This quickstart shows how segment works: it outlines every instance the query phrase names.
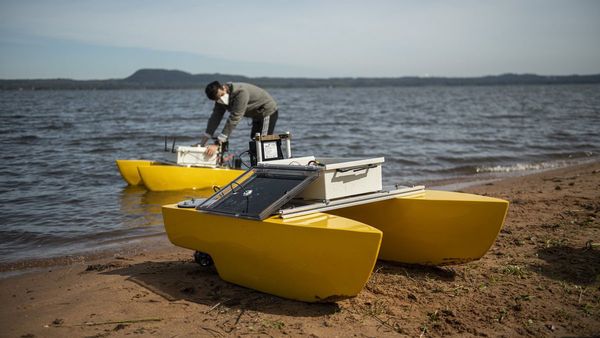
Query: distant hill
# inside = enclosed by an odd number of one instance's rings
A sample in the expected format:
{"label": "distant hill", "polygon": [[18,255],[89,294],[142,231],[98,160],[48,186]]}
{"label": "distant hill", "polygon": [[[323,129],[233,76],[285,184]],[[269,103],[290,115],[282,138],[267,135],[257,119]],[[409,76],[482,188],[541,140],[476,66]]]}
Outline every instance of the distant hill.
{"label": "distant hill", "polygon": [[141,69],[125,79],[89,80],[54,79],[10,80],[0,80],[0,90],[33,90],[88,89],[203,89],[207,83],[216,80],[223,82],[250,82],[268,88],[327,87],[366,87],[389,86],[418,86],[513,85],[579,84],[600,84],[600,74],[590,75],[544,76],[532,74],[505,74],[492,76],[474,77],[409,77],[375,78],[289,78],[263,77],[248,77],[240,75],[216,74],[193,74],[177,70],[151,69]]}
{"label": "distant hill", "polygon": [[204,87],[207,83],[217,80],[225,82],[232,81],[247,81],[251,79],[240,75],[210,74],[200,74],[194,75],[183,71],[175,70],[149,69],[140,69],[130,76],[122,80],[123,82],[128,84],[151,85],[162,86],[160,85],[189,86],[200,86]]}

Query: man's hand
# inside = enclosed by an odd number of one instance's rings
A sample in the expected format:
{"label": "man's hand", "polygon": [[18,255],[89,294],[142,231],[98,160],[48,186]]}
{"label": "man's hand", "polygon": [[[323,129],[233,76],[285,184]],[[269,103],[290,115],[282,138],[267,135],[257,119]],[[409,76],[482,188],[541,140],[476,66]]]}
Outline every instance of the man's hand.
{"label": "man's hand", "polygon": [[211,156],[217,152],[219,147],[219,146],[214,144],[206,147],[206,149],[205,154],[210,157]]}

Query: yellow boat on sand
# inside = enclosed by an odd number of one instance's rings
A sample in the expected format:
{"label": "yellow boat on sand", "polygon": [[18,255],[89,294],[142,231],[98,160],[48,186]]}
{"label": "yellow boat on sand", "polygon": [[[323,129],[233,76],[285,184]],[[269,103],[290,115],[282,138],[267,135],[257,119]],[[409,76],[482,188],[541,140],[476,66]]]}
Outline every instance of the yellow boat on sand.
{"label": "yellow boat on sand", "polygon": [[179,208],[175,205],[167,205],[162,207],[166,231],[171,242],[178,246],[207,253],[213,260],[220,277],[229,282],[286,298],[310,302],[335,300],[355,296],[364,286],[368,279],[376,261],[382,236],[381,231],[356,221],[333,215],[318,213],[290,219],[283,219],[273,216],[262,221],[235,218],[210,214],[187,208]]}
{"label": "yellow boat on sand", "polygon": [[405,263],[436,265],[462,263],[481,258],[492,245],[503,224],[508,206],[508,201],[482,196],[452,192],[426,190],[422,187],[403,188],[392,191],[368,190],[369,182],[376,182],[368,171],[378,172],[374,164],[354,161],[348,168],[336,168],[332,179],[335,184],[360,184],[363,191],[356,195],[329,200],[298,200],[304,191],[315,192],[315,184],[324,184],[316,178],[323,177],[322,170],[301,166],[260,165],[244,174],[208,199],[163,206],[163,216],[167,234],[173,244],[201,252],[212,258],[220,277],[230,282],[287,298],[311,302],[355,296],[367,281],[376,258]]}
{"label": "yellow boat on sand", "polygon": [[433,265],[442,265],[463,263],[481,258],[490,248],[502,227],[508,208],[508,202],[497,198],[455,192],[426,190],[421,194],[391,199],[377,202],[332,210],[327,212],[370,225],[382,231],[384,235],[378,259],[412,264]]}

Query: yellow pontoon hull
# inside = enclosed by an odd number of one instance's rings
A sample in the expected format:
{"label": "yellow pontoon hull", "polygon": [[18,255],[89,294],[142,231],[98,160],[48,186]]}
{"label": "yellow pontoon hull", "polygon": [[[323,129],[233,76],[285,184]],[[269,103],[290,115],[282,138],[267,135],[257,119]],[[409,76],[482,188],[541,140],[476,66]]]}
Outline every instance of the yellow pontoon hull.
{"label": "yellow pontoon hull", "polygon": [[227,184],[234,179],[241,175],[244,171],[240,170],[221,168],[191,167],[187,167],[172,165],[152,165],[150,166],[140,166],[138,169],[141,179],[146,187],[152,191],[168,191],[189,189],[200,190],[212,189],[213,186],[221,187]]}
{"label": "yellow pontoon hull", "polygon": [[427,190],[422,195],[403,197],[331,211],[329,213],[355,220],[374,227],[384,232],[379,259],[413,264],[440,265],[462,263],[479,259],[490,249],[502,227],[508,208],[508,202],[500,199],[464,193]]}
{"label": "yellow pontoon hull", "polygon": [[286,298],[310,302],[334,300],[354,296],[359,293],[367,281],[376,261],[382,237],[381,231],[360,222],[329,214],[319,213],[284,220],[276,216],[260,221],[214,215],[192,209],[179,208],[175,205],[164,205],[163,210],[164,224],[170,241],[175,245],[209,254],[213,260],[220,277],[229,282]]}
{"label": "yellow pontoon hull", "polygon": [[155,162],[147,160],[116,160],[116,164],[124,180],[130,185],[139,185],[143,184],[143,183],[139,174],[138,167],[146,166],[150,166]]}

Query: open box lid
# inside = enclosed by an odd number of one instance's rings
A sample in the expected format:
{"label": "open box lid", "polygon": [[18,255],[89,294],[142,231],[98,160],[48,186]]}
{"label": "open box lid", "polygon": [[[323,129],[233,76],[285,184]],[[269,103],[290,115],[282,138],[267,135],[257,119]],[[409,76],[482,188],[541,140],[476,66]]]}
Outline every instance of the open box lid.
{"label": "open box lid", "polygon": [[282,206],[298,194],[319,175],[319,168],[315,166],[282,165],[261,163],[247,171],[199,205],[196,209],[211,213],[235,217],[262,220],[277,212]]}
{"label": "open box lid", "polygon": [[303,157],[289,158],[271,161],[268,163],[273,164],[301,165],[308,165],[313,164],[318,166],[323,170],[333,170],[346,171],[363,168],[371,168],[383,164],[385,160],[384,157],[368,158],[330,158],[326,157],[322,158],[316,158],[313,156],[305,156]]}
{"label": "open box lid", "polygon": [[[306,165],[296,164],[303,162],[294,160],[295,164],[288,163],[282,164],[260,163],[255,167],[247,171],[196,207],[197,210],[220,215],[257,220],[263,220],[274,214],[278,214],[283,218],[288,218],[385,200],[405,196],[420,194],[424,193],[424,186],[404,187],[398,187],[394,190],[386,191],[381,190],[346,196],[331,200],[307,200],[299,198],[305,189],[327,170],[321,165]],[[380,165],[383,159],[332,159],[328,164],[335,165],[343,163],[340,167],[330,169],[343,171],[360,169],[366,166]],[[193,201],[179,207],[193,207],[197,205]]]}
{"label": "open box lid", "polygon": [[385,161],[383,157],[379,157],[375,158],[319,158],[318,163],[324,167],[324,170],[334,170],[345,171],[352,170],[358,168],[367,168],[374,167],[380,165]]}

